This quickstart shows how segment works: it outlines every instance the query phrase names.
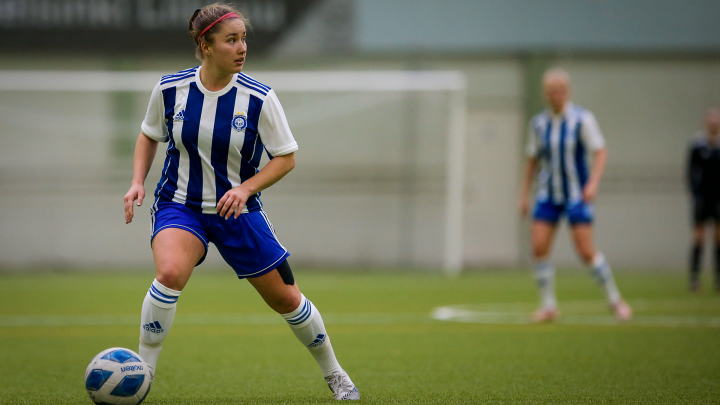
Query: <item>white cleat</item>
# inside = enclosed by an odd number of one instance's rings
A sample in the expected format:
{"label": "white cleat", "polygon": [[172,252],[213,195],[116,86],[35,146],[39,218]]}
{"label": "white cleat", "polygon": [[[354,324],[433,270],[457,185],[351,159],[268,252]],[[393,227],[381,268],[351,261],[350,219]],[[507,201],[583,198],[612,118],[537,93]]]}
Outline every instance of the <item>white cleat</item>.
{"label": "white cleat", "polygon": [[553,322],[557,320],[560,314],[559,310],[556,308],[550,308],[542,307],[534,312],[531,318],[532,322],[537,323],[549,322]]}
{"label": "white cleat", "polygon": [[359,392],[345,371],[341,370],[342,371],[334,373],[329,376],[325,377],[326,382],[333,393],[336,400],[359,400],[360,396]]}
{"label": "white cleat", "polygon": [[622,322],[629,321],[632,317],[632,308],[624,301],[622,300],[617,303],[611,306],[611,308],[615,315],[617,320]]}

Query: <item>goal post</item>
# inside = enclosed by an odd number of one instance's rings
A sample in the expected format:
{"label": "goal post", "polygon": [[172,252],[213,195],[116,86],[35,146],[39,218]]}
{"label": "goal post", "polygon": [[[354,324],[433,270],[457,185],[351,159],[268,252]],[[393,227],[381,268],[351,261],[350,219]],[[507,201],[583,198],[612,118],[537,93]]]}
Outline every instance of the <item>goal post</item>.
{"label": "goal post", "polygon": [[[444,243],[441,263],[447,275],[456,275],[461,271],[463,264],[464,173],[466,104],[467,78],[459,71],[260,71],[251,73],[252,77],[271,86],[276,92],[284,94],[289,93],[365,93],[384,94],[436,92],[446,93],[446,127],[444,131],[446,149],[444,181],[444,209],[443,230],[438,232],[443,235]],[[16,91],[29,92],[142,92],[149,93],[160,77],[169,72],[145,71],[0,71],[0,92]]]}

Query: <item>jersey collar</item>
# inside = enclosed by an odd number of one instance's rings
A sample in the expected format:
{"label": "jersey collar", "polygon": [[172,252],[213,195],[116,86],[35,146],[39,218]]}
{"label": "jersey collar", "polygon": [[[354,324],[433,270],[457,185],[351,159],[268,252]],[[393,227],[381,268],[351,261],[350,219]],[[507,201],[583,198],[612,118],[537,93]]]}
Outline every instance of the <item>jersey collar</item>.
{"label": "jersey collar", "polygon": [[205,88],[200,79],[200,72],[202,65],[198,67],[195,73],[197,86],[200,91],[207,96],[214,97],[219,97],[227,93],[234,85],[238,78],[238,73],[234,74],[229,82],[223,89],[216,91],[211,91]]}
{"label": "jersey collar", "polygon": [[563,108],[563,109],[560,114],[555,114],[553,110],[550,108],[547,109],[547,113],[549,117],[554,118],[558,118],[567,116],[572,109],[573,109],[574,105],[571,101],[568,101]]}

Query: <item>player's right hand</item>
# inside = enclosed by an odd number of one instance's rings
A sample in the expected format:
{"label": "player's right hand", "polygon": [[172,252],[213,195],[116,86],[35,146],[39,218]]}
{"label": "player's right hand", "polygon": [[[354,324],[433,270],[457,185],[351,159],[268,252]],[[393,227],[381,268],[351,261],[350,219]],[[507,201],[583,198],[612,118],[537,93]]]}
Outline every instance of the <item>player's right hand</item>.
{"label": "player's right hand", "polygon": [[137,199],[137,206],[141,206],[145,195],[144,186],[139,184],[133,184],[125,195],[124,200],[125,220],[126,224],[131,223],[134,215],[133,208],[133,204]]}

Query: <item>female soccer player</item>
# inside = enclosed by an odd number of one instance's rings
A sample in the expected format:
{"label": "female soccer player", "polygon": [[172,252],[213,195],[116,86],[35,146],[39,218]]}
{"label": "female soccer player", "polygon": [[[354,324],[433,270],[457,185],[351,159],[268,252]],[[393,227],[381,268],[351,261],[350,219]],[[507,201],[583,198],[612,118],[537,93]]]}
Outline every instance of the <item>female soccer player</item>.
{"label": "female soccer player", "polygon": [[[270,307],[283,317],[302,344],[306,346],[319,365],[336,400],[360,399],[359,392],[337,361],[319,311],[299,290],[286,259],[290,254],[279,242],[259,199],[260,192],[283,178],[295,165],[294,152],[298,149],[277,97],[271,88],[241,73],[246,57],[246,19],[238,12],[228,5],[214,4],[197,10],[189,21],[189,31],[196,44],[196,55],[202,62],[200,66],[163,77],[154,88],[136,145],[132,185],[124,199],[126,224],[132,222],[134,201],[140,206],[145,195],[144,184],[159,142],[168,142],[166,158],[151,210],[152,222],[151,244],[156,268],[156,276],[143,302],[141,321],[139,353],[150,367],[153,379],[162,344],[172,325],[178,299],[193,271],[205,258],[209,242],[214,243],[224,259],[234,270],[240,279],[246,278]],[[264,148],[271,159],[263,169],[258,169]]]}
{"label": "female soccer player", "polygon": [[[527,152],[528,157],[522,186],[520,208],[522,216],[526,216],[529,209],[529,194],[538,165],[540,170],[537,180],[537,192],[532,225],[532,245],[536,277],[541,297],[541,307],[533,315],[533,320],[539,322],[555,320],[559,315],[554,288],[554,267],[548,258],[558,223],[562,215],[566,215],[571,226],[573,240],[578,253],[583,262],[590,267],[592,275],[605,290],[610,305],[618,320],[628,320],[632,314],[631,307],[623,301],[617,288],[609,265],[602,253],[595,249],[592,230],[593,214],[593,204],[606,163],[607,155],[604,139],[592,113],[569,102],[569,76],[564,70],[552,69],[544,73],[543,86],[546,100],[550,108],[531,119]],[[585,152],[593,153],[593,166],[588,174]]]}
{"label": "female soccer player", "polygon": [[689,286],[691,291],[698,291],[700,287],[700,276],[702,251],[705,240],[705,229],[710,220],[714,221],[715,267],[715,289],[720,293],[720,109],[712,108],[707,111],[705,122],[705,130],[697,135],[690,149],[688,164],[688,181],[693,200],[693,244],[691,253],[690,274]]}

